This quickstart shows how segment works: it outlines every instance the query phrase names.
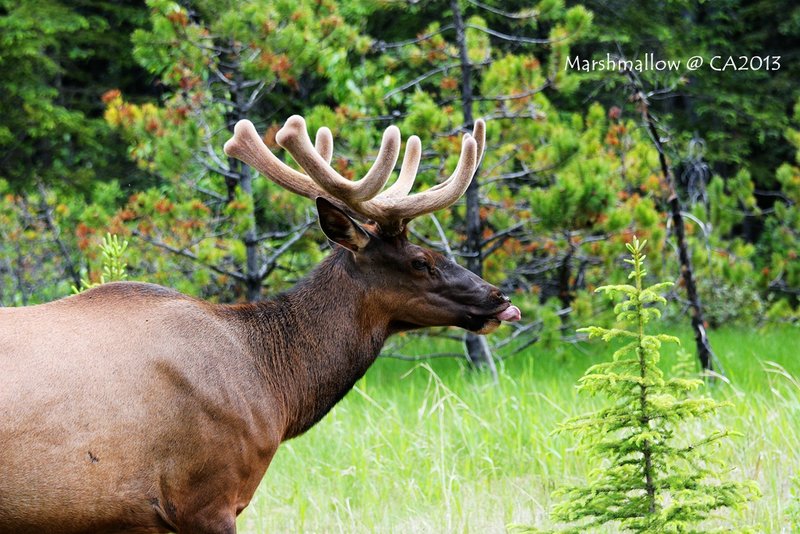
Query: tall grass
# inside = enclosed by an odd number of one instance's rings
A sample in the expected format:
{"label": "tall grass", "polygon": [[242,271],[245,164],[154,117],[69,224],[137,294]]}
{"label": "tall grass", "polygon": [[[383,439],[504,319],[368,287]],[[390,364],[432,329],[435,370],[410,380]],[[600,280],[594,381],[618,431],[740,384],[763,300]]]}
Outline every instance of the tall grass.
{"label": "tall grass", "polygon": [[[577,395],[574,385],[588,365],[610,356],[607,346],[591,344],[559,351],[534,347],[501,363],[497,386],[488,377],[470,372],[456,360],[434,360],[426,365],[381,358],[355,388],[322,422],[303,436],[281,446],[254,500],[238,521],[240,532],[390,532],[395,533],[504,532],[508,523],[548,527],[552,490],[563,485],[581,483],[591,466],[575,452],[575,442],[570,435],[550,435],[563,418],[595,408],[600,400]],[[741,517],[732,518],[737,528],[750,528],[763,533],[791,532],[789,513],[793,506],[792,483],[800,468],[800,329],[785,327],[762,332],[730,329],[712,333],[712,342],[727,376],[707,386],[706,393],[735,404],[705,425],[721,424],[743,435],[713,451],[735,469],[731,476],[758,481],[764,497],[749,506]],[[686,347],[693,346],[690,332],[677,332]],[[452,347],[426,347],[426,351],[447,353]],[[663,367],[672,365],[675,355],[666,353]]]}

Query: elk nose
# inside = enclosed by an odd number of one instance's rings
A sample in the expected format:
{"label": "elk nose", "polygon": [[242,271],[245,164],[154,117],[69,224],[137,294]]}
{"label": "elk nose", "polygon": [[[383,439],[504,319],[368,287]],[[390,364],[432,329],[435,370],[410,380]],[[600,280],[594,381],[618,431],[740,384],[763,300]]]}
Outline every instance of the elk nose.
{"label": "elk nose", "polygon": [[496,299],[500,300],[504,302],[510,302],[511,299],[503,293],[498,289],[494,289],[491,294],[492,297]]}

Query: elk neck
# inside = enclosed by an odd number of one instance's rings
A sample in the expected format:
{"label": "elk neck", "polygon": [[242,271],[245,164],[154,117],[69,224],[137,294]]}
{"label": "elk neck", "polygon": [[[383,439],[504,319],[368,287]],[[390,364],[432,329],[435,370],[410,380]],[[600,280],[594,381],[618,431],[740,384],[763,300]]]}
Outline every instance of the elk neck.
{"label": "elk neck", "polygon": [[336,246],[334,251],[304,279],[291,289],[266,301],[228,307],[242,324],[243,332],[269,396],[274,399],[286,422],[284,439],[289,439],[303,433],[320,420],[353,386],[375,360],[389,334],[389,318],[380,308],[368,289],[353,275],[350,252]]}

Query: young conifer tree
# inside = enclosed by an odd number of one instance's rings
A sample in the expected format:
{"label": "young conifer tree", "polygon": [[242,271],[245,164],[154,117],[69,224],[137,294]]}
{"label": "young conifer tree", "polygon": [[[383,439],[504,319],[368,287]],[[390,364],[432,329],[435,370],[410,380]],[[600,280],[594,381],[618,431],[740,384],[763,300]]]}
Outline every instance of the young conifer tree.
{"label": "young conifer tree", "polygon": [[102,270],[99,283],[91,283],[88,276],[81,278],[81,284],[80,288],[74,285],[72,287],[72,293],[77,294],[96,286],[110,282],[123,281],[127,280],[127,263],[124,256],[128,246],[128,241],[123,239],[122,242],[116,234],[107,233],[103,239],[100,247],[102,254]]}
{"label": "young conifer tree", "polygon": [[711,416],[725,405],[710,398],[691,397],[690,393],[702,384],[702,380],[686,378],[666,378],[658,366],[662,342],[680,342],[676,337],[662,334],[645,334],[645,324],[660,317],[660,310],[653,305],[666,303],[658,293],[672,282],[642,288],[645,273],[643,251],[646,243],[635,238],[627,246],[632,258],[624,260],[633,266],[629,277],[635,285],[609,285],[597,289],[613,296],[621,295],[625,298],[614,307],[618,322],[628,328],[584,328],[591,338],[600,338],[607,342],[618,338],[628,342],[614,353],[612,361],[591,366],[580,380],[579,389],[594,394],[605,394],[610,401],[608,406],[596,412],[569,419],[560,426],[557,432],[575,432],[597,465],[586,484],[561,490],[564,500],[554,507],[554,520],[578,525],[570,531],[585,532],[587,528],[614,522],[624,531],[654,533],[679,533],[700,531],[698,524],[722,507],[737,508],[759,493],[754,482],[725,481],[728,470],[709,448],[720,444],[731,432],[719,430],[703,435],[685,429],[685,423],[694,418]]}

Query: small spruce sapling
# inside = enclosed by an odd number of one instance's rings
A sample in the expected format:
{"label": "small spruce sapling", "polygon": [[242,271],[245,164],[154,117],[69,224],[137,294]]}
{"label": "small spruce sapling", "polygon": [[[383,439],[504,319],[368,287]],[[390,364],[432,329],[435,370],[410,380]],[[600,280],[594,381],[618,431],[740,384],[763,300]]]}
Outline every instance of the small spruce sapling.
{"label": "small spruce sapling", "polygon": [[624,532],[673,533],[698,532],[698,523],[709,518],[712,512],[724,507],[735,509],[760,493],[754,482],[734,482],[725,480],[728,469],[707,449],[733,433],[726,430],[718,430],[702,435],[687,431],[683,424],[694,418],[711,416],[725,405],[710,398],[692,397],[688,394],[702,385],[702,380],[680,377],[666,379],[658,366],[661,343],[678,343],[679,339],[665,334],[651,335],[645,333],[645,324],[660,317],[660,310],[653,305],[666,303],[658,292],[672,284],[668,282],[642,288],[645,273],[643,251],[646,243],[635,238],[627,247],[632,258],[624,260],[633,266],[629,277],[635,285],[609,285],[597,289],[613,296],[622,295],[625,299],[614,307],[618,322],[629,327],[608,329],[593,326],[579,330],[607,342],[618,339],[628,342],[613,354],[613,360],[592,366],[580,380],[579,389],[594,394],[605,394],[611,403],[599,411],[567,420],[556,432],[574,432],[580,438],[581,450],[586,450],[597,464],[586,485],[559,490],[565,499],[554,507],[554,520],[577,525],[566,530],[578,533],[614,521]]}
{"label": "small spruce sapling", "polygon": [[127,279],[127,264],[124,259],[124,255],[128,245],[127,239],[120,241],[119,236],[108,233],[102,240],[100,247],[102,254],[102,270],[99,283],[91,283],[87,277],[81,278],[81,287],[72,286],[72,293],[77,294],[88,289],[105,283],[117,281],[123,281]]}

